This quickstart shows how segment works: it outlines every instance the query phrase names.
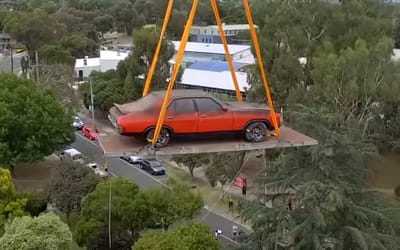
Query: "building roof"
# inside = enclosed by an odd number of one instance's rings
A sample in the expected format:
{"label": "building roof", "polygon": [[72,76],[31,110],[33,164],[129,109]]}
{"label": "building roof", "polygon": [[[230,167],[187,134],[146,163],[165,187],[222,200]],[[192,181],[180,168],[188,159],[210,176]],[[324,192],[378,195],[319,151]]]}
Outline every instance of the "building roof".
{"label": "building roof", "polygon": [[[223,25],[223,29],[224,31],[241,30],[249,30],[249,24],[236,24],[226,25],[227,24]],[[218,26],[216,25],[211,25],[208,27],[218,29]],[[253,26],[257,29],[259,27],[256,25]]]}
{"label": "building roof", "polygon": [[[225,52],[222,44],[210,43],[188,42],[187,43],[185,48],[185,52],[207,53],[210,54],[225,54]],[[250,49],[250,45],[236,45],[228,44],[228,49],[231,55],[238,53],[242,51]],[[175,47],[175,50],[178,50],[180,43],[180,41],[172,41]]]}
{"label": "building roof", "polygon": [[[215,61],[199,61],[194,63],[188,67],[189,69],[200,70],[210,71],[214,72],[218,72],[229,71],[229,67],[227,62]],[[246,65],[248,64],[233,62],[233,64],[235,71],[236,71]]]}
{"label": "building roof", "polygon": [[122,52],[107,50],[101,50],[100,53],[100,60],[124,60],[129,54],[129,52]]}
{"label": "building roof", "polygon": [[[249,24],[223,24],[223,29],[224,31],[241,30],[249,30]],[[192,29],[206,29],[208,28],[218,30],[218,26],[216,25],[210,25],[206,26],[192,26]],[[253,26],[257,29],[259,27],[256,25]]]}
{"label": "building roof", "polygon": [[[224,90],[235,91],[231,75],[229,71],[217,72],[203,70],[199,70],[187,68],[184,72],[181,80],[181,84],[193,86],[211,88]],[[249,86],[247,82],[247,73],[241,72],[236,72],[236,76],[237,78],[240,91],[244,92]]]}
{"label": "building roof", "polygon": [[75,66],[75,68],[92,67],[100,66],[100,58],[89,58],[85,60],[87,60],[87,65],[84,65],[84,61],[85,59],[83,59],[79,58],[81,59],[76,59]]}

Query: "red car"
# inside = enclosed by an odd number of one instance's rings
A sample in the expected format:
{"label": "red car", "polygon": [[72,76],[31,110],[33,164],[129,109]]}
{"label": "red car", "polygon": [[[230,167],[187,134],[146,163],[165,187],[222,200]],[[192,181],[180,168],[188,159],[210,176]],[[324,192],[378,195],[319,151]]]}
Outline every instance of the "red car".
{"label": "red car", "polygon": [[[157,144],[160,147],[168,144],[171,136],[181,134],[197,134],[208,133],[241,132],[247,141],[258,142],[265,140],[270,130],[274,130],[272,119],[271,120],[269,109],[266,105],[260,105],[252,103],[242,103],[232,102],[222,103],[206,93],[200,90],[184,90],[178,89],[172,91],[165,119]],[[115,104],[110,110],[109,119],[118,130],[120,134],[144,135],[147,141],[151,142],[164,97],[166,92],[164,91],[156,91],[150,93],[146,96],[134,102],[121,105]],[[280,114],[276,112],[276,117],[280,127]]]}
{"label": "red car", "polygon": [[97,129],[91,126],[84,126],[82,129],[82,135],[90,139],[91,140],[96,140],[99,133]]}

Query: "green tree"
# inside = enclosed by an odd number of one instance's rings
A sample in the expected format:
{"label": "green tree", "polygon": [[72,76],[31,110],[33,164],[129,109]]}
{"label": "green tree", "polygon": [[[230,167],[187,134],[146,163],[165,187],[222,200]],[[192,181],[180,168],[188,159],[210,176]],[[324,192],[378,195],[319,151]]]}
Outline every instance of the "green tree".
{"label": "green tree", "polygon": [[146,213],[152,215],[146,217],[144,213],[142,217],[146,219],[146,227],[153,228],[159,224],[166,229],[172,224],[181,219],[190,219],[197,215],[203,206],[203,202],[200,194],[193,193],[188,186],[173,179],[167,181],[167,187],[152,189],[141,193],[138,198],[143,206],[147,209]]}
{"label": "green tree", "polygon": [[158,250],[166,250],[170,249],[183,250],[190,250],[194,249],[199,250],[216,250],[221,249],[219,243],[211,233],[207,227],[201,224],[193,223],[189,222],[179,226],[169,231],[163,232],[150,232],[146,233],[133,245],[132,250],[145,250],[149,249]]}
{"label": "green tree", "polygon": [[56,149],[73,141],[73,132],[71,128],[71,115],[56,101],[54,97],[48,90],[38,87],[33,81],[18,77],[11,74],[0,74],[0,81],[0,121],[0,162],[3,164],[12,168],[15,164],[23,162],[33,162],[41,159],[50,154]]}
{"label": "green tree", "polygon": [[111,188],[112,201],[111,202],[111,225],[112,233],[117,235],[128,234],[127,240],[125,245],[130,246],[139,237],[138,233],[143,227],[142,218],[138,216],[138,206],[141,205],[134,201],[139,191],[138,185],[133,184],[130,180],[123,178],[116,178],[98,184],[93,192],[84,197],[82,201],[80,217],[74,233],[74,237],[79,245],[90,247],[88,243],[90,238],[103,227],[108,226],[109,204],[109,193]]}
{"label": "green tree", "polygon": [[142,26],[145,22],[144,21],[144,17],[139,14],[133,6],[131,2],[128,0],[118,0],[113,6],[111,10],[111,12],[115,20],[116,25],[119,31],[121,31],[126,35],[130,35],[134,27],[138,27]]}
{"label": "green tree", "polygon": [[79,164],[71,163],[63,163],[58,166],[48,188],[49,198],[62,212],[66,214],[68,223],[69,221],[70,213],[79,212],[81,208],[81,202],[82,198],[93,191],[100,180],[100,178],[95,174],[90,169]]}
{"label": "green tree", "polygon": [[14,219],[13,222],[6,226],[5,233],[0,239],[0,249],[19,250],[29,250],[33,249],[54,250],[68,250],[72,241],[72,235],[67,225],[61,221],[59,217],[52,213],[48,213],[37,217],[32,218],[26,216]]}
{"label": "green tree", "polygon": [[69,66],[73,66],[75,64],[75,60],[74,58],[69,51],[58,44],[46,44],[40,48],[39,53],[41,56],[41,63],[50,64],[65,64]]}
{"label": "green tree", "polygon": [[177,164],[183,164],[189,171],[192,177],[194,176],[194,169],[197,168],[209,165],[211,162],[210,155],[208,154],[197,154],[195,155],[182,155],[174,156],[173,159]]}
{"label": "green tree", "polygon": [[9,220],[11,220],[17,217],[25,215],[25,210],[28,200],[24,198],[17,197],[14,190],[14,185],[10,173],[7,169],[0,168],[0,228],[1,235],[2,233],[4,224]]}
{"label": "green tree", "polygon": [[61,37],[64,31],[57,21],[51,16],[39,9],[35,9],[32,13],[28,12],[11,12],[7,17],[5,21],[5,31],[10,34],[19,42],[23,43],[26,47],[28,51],[29,56],[32,61],[36,62],[35,54],[41,47],[49,42]]}

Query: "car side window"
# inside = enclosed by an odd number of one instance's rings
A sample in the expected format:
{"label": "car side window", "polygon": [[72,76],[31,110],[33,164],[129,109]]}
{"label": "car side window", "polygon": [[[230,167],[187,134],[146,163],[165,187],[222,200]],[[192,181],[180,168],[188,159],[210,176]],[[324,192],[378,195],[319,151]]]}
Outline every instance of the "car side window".
{"label": "car side window", "polygon": [[173,104],[174,106],[174,113],[178,114],[183,113],[191,113],[196,112],[195,106],[193,100],[191,99],[186,98],[184,99],[179,99],[175,100]]}
{"label": "car side window", "polygon": [[196,102],[199,112],[218,112],[222,110],[222,106],[210,98],[198,98],[197,97]]}

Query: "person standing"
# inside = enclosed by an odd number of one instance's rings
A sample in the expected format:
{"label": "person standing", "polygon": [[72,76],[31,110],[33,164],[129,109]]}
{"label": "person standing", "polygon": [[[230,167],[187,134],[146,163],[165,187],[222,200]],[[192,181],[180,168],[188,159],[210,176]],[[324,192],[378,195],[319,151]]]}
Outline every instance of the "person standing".
{"label": "person standing", "polygon": [[229,212],[233,212],[233,208],[234,202],[232,197],[230,194],[228,204]]}

